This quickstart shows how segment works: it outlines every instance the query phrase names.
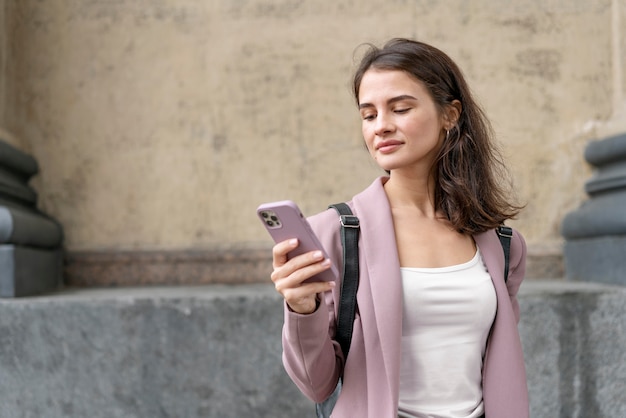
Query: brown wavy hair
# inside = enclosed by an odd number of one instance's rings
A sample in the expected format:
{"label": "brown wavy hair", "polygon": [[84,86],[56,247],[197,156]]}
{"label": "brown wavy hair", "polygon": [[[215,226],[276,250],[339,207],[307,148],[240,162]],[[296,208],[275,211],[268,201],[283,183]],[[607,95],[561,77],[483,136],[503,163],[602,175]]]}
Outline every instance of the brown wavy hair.
{"label": "brown wavy hair", "polygon": [[397,38],[389,41],[381,48],[366,43],[367,49],[356,70],[353,79],[353,92],[358,106],[360,85],[365,72],[371,68],[382,70],[396,70],[403,71],[424,84],[434,101],[440,115],[457,99],[462,107],[457,123],[448,133],[440,150],[433,172],[436,177],[436,183],[434,200],[436,208],[444,213],[455,229],[462,233],[473,234],[483,232],[503,224],[505,220],[514,218],[523,207],[511,202],[512,190],[510,176],[496,145],[492,127],[484,112],[474,99],[461,71],[452,59],[439,49],[424,43],[408,39]]}

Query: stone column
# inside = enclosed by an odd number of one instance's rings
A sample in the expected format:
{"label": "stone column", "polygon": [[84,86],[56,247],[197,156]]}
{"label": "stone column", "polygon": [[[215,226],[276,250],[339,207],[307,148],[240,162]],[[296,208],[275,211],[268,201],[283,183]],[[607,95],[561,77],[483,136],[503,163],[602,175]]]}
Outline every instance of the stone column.
{"label": "stone column", "polygon": [[37,194],[28,184],[29,179],[38,172],[38,165],[35,159],[10,145],[0,139],[0,297],[6,298],[35,295],[53,290],[62,284],[62,243],[63,235],[61,225],[37,209]]}
{"label": "stone column", "polygon": [[585,158],[595,169],[594,176],[584,185],[589,198],[579,208],[566,216],[562,224],[562,234],[566,240],[564,250],[564,257],[566,278],[571,280],[599,282],[626,285],[626,133],[590,143],[585,150]]}

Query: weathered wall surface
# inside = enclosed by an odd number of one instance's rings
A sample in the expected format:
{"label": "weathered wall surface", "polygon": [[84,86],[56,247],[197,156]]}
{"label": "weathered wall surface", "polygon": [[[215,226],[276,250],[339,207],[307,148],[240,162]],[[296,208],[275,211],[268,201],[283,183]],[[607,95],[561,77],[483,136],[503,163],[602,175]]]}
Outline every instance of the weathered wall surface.
{"label": "weathered wall surface", "polygon": [[6,22],[6,13],[4,4],[0,2],[0,126],[4,124],[5,103],[6,91],[5,82],[6,84],[6,51],[7,47]]}
{"label": "weathered wall surface", "polygon": [[5,126],[6,108],[8,84],[9,79],[7,58],[8,54],[7,52],[8,48],[7,17],[9,14],[8,9],[3,0],[0,4],[0,139],[11,143],[11,145],[22,147],[22,144],[18,144],[16,138],[8,133],[3,127]]}
{"label": "weathered wall surface", "polygon": [[0,124],[40,161],[41,173],[36,182],[42,208],[64,224],[68,250],[161,250],[251,247],[270,244],[253,211],[260,202],[288,198],[298,201],[307,215],[321,210],[329,203],[350,198],[380,173],[366,154],[360,140],[359,119],[348,89],[355,47],[364,42],[380,43],[393,36],[415,37],[441,47],[460,64],[494,124],[526,209],[515,224],[526,236],[531,248],[558,248],[560,219],[584,199],[583,184],[590,174],[581,155],[586,142],[625,129],[626,69],[626,0],[518,1],[487,0],[471,1],[278,1],[127,0],[107,1],[61,0],[54,1],[2,0],[3,33],[8,35],[8,47],[0,55],[4,102],[0,106]]}

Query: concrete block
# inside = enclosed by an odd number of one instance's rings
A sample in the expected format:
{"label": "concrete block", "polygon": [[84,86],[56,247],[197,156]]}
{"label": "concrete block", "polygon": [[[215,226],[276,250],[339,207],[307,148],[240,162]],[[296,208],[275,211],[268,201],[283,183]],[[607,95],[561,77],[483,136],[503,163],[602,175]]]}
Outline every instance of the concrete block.
{"label": "concrete block", "polygon": [[626,288],[588,283],[558,282],[528,282],[523,285],[520,300],[522,318],[519,326],[526,360],[531,407],[531,417],[626,417],[626,315]]}
{"label": "concrete block", "polygon": [[[145,417],[233,417],[286,418],[313,415],[313,404],[301,395],[282,369],[280,339],[283,315],[281,299],[270,284],[237,286],[157,287],[77,290],[66,289],[53,295],[0,301],[0,417],[88,417],[92,418]],[[623,418],[626,411],[626,288],[589,283],[528,281],[522,287],[520,298],[522,317],[519,327],[525,352],[533,418],[576,417]]]}
{"label": "concrete block", "polygon": [[564,247],[564,260],[566,276],[569,280],[582,281],[593,281],[601,283],[626,285],[626,235],[609,235],[566,240]]}
{"label": "concrete block", "polygon": [[282,320],[282,306],[278,295],[266,285],[232,288],[226,287],[118,289],[94,291],[67,291],[55,296],[0,301],[0,417],[81,417],[100,418],[133,417],[293,417],[313,409],[303,398],[282,369],[280,339]]}
{"label": "concrete block", "polygon": [[11,206],[3,205],[0,200],[0,244],[6,243],[51,249],[60,249],[63,239],[63,231],[61,225],[53,219],[47,216],[34,208],[19,206]]}
{"label": "concrete block", "polygon": [[585,159],[596,168],[594,175],[585,185],[585,189],[589,196],[589,200],[583,202],[578,209],[566,215],[562,223],[562,233],[566,241],[564,252],[566,278],[577,280],[583,280],[626,285],[626,256],[626,212],[624,208],[626,204],[626,134],[622,134],[589,143],[585,151]]}
{"label": "concrete block", "polygon": [[0,244],[0,298],[9,298],[31,296],[58,290],[62,284],[62,273],[63,253],[61,249],[46,249],[8,244]]}
{"label": "concrete block", "polygon": [[36,159],[0,139],[0,298],[28,296],[52,291],[58,289],[62,282],[63,232],[60,224],[37,209],[37,194],[28,184],[29,179],[39,171]]}

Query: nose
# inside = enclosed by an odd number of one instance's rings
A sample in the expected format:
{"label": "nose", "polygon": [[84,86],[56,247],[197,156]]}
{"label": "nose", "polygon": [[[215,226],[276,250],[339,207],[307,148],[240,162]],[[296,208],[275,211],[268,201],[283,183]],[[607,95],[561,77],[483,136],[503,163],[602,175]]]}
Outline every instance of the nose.
{"label": "nose", "polygon": [[379,137],[394,131],[395,127],[390,116],[384,113],[379,113],[376,119],[375,130],[375,134]]}

